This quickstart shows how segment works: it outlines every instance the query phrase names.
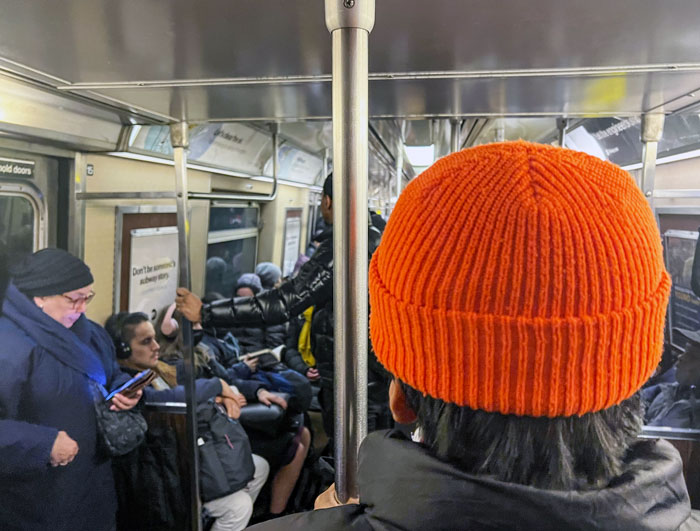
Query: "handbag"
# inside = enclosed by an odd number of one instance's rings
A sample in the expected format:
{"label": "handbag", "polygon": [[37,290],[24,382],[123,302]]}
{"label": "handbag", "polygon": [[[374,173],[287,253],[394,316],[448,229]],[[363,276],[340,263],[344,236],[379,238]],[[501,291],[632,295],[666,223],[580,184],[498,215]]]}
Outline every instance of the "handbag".
{"label": "handbag", "polygon": [[142,444],[145,439],[148,426],[144,418],[136,407],[125,411],[112,411],[110,402],[105,399],[105,393],[102,386],[96,382],[92,380],[95,413],[98,436],[98,444],[101,451],[108,456],[112,457],[125,455]]}
{"label": "handbag", "polygon": [[250,443],[247,434],[239,422],[228,417],[222,407],[210,400],[197,408],[198,434],[200,495],[204,502],[223,497],[244,488],[253,477],[255,470]]}

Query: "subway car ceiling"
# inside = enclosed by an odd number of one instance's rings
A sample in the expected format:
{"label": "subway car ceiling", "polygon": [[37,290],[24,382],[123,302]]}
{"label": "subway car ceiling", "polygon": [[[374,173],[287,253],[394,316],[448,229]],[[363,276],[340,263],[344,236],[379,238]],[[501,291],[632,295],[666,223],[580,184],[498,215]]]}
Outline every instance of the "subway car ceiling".
{"label": "subway car ceiling", "polygon": [[[323,4],[316,0],[251,2],[123,0],[4,1],[0,29],[0,133],[80,151],[125,152],[169,158],[169,138],[165,124],[186,119],[192,126],[191,162],[248,176],[269,175],[272,150],[271,123],[280,123],[280,179],[317,187],[325,174],[324,156],[331,165],[331,38],[325,25]],[[431,2],[384,0],[376,3],[376,22],[369,41],[370,197],[388,199],[395,187],[397,165],[401,163],[403,180],[410,180],[427,162],[451,151],[453,129],[457,127],[460,148],[501,139],[523,138],[543,142],[557,142],[560,127],[566,127],[568,144],[631,168],[641,161],[640,116],[646,113],[666,113],[665,133],[659,146],[659,158],[697,149],[700,144],[698,117],[700,106],[700,13],[694,0],[675,0],[672,9],[662,3],[635,0],[570,2],[540,1],[535,11],[514,0],[492,3],[439,0]],[[433,146],[424,161],[414,160],[411,148]],[[232,150],[207,151],[215,139],[228,141]]]}

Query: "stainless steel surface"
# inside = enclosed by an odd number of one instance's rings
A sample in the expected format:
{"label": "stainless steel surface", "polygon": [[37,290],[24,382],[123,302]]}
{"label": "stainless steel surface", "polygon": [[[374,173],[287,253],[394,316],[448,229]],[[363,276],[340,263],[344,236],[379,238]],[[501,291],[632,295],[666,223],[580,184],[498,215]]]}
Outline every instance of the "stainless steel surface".
{"label": "stainless steel surface", "polygon": [[642,158],[642,167],[640,187],[641,187],[642,191],[652,207],[653,207],[654,192],[654,185],[656,166],[656,162],[658,146],[658,142],[644,142]]}
{"label": "stainless steel surface", "polygon": [[[197,429],[194,365],[194,353],[192,333],[192,323],[181,317],[180,328],[183,338],[184,378],[185,396],[187,405],[186,420],[186,458],[190,475],[190,530],[195,531],[201,530],[201,504],[199,495]],[[188,132],[188,125],[185,121],[170,125],[170,136],[173,149],[177,213],[179,260],[179,286],[191,289],[191,283],[189,258],[189,229],[187,200],[188,196],[187,162]]]}
{"label": "stainless steel surface", "polygon": [[[324,26],[324,16],[315,0],[282,3],[271,0],[223,4],[215,0],[202,0],[194,4],[185,0],[173,0],[166,5],[156,0],[91,0],[67,0],[60,2],[49,0],[5,0],[0,28],[0,55],[71,83],[140,80],[204,79],[328,74],[331,69],[330,48]],[[376,5],[377,28],[372,32],[370,66],[371,72],[474,71],[525,69],[610,67],[625,71],[619,65],[662,65],[700,62],[697,29],[700,17],[695,0],[675,0],[672,9],[662,3],[636,0],[618,0],[612,5],[604,0],[573,0],[563,5],[555,0],[540,0],[536,10],[526,8],[516,0],[485,4],[471,0],[457,4],[453,1],[413,2],[384,0]]]}
{"label": "stainless steel surface", "polygon": [[[367,359],[368,337],[368,290],[367,279],[368,233],[367,186],[369,141],[368,136],[368,30],[348,27],[352,20],[338,21],[339,29],[330,26],[332,44],[333,104],[333,142],[334,164],[333,182],[334,302],[335,368],[335,434],[336,491],[341,502],[358,495],[357,472],[359,447],[367,432]],[[332,21],[348,18],[343,6],[338,0],[325,0],[326,19]],[[359,0],[370,15],[374,14],[374,1]],[[369,29],[374,25],[364,18],[361,23]]]}
{"label": "stainless steel surface", "polygon": [[[544,76],[536,74],[519,77],[481,77],[458,79],[436,78],[375,80],[370,83],[370,114],[372,118],[406,118],[487,116],[629,116],[652,110],[683,97],[700,86],[700,73],[670,69],[657,73],[613,72],[602,75],[582,75]],[[253,120],[260,121],[329,119],[331,111],[330,85],[325,81],[316,81],[302,85],[204,86],[177,88],[106,88],[99,93],[170,117],[171,105],[176,96],[186,101],[188,117],[193,121],[218,120]]]}
{"label": "stainless steel surface", "polygon": [[652,195],[656,198],[700,198],[700,189],[655,189]]}
{"label": "stainless steel surface", "polygon": [[71,177],[69,185],[69,194],[71,198],[68,205],[68,251],[79,258],[84,259],[85,236],[84,238],[86,212],[86,205],[84,201],[79,200],[79,195],[83,193],[86,189],[86,156],[82,153],[76,153],[71,164]]}
{"label": "stainless steel surface", "polygon": [[663,132],[665,117],[663,113],[655,113],[653,114],[646,114],[642,116],[641,139],[642,142],[660,142]]}
{"label": "stainless steel surface", "polygon": [[401,144],[397,147],[398,155],[395,162],[395,190],[394,188],[395,194],[392,198],[392,203],[394,204],[400,195],[403,188],[403,173],[404,161],[403,163],[404,153],[403,144]]}
{"label": "stainless steel surface", "polygon": [[683,440],[700,442],[700,430],[696,429],[687,429],[666,427],[648,426],[643,426],[640,438],[649,439],[663,438],[670,440]]}
{"label": "stainless steel surface", "polygon": [[460,150],[461,144],[461,121],[456,119],[450,120],[450,132],[451,152],[454,153]]}
{"label": "stainless steel surface", "polygon": [[8,78],[0,75],[0,132],[27,140],[50,140],[54,145],[71,148],[79,147],[84,151],[115,149],[123,119],[117,112],[105,110],[97,106],[80,101],[71,96],[51,93],[32,84]]}
{"label": "stainless steel surface", "polygon": [[329,32],[344,28],[352,28],[361,29],[371,33],[374,26],[375,20],[375,4],[374,0],[325,0],[325,14],[326,26]]}
{"label": "stainless steel surface", "polygon": [[174,192],[81,192],[75,194],[75,199],[79,201],[109,200],[122,199],[126,200],[133,199],[175,199],[178,195]]}
{"label": "stainless steel surface", "polygon": [[641,182],[641,188],[653,209],[654,197],[654,184],[655,178],[658,143],[662,135],[665,117],[664,114],[646,114],[642,116],[641,139],[643,143]]}
{"label": "stainless steel surface", "polygon": [[558,141],[559,147],[566,147],[566,137],[568,122],[567,118],[559,118],[557,121]]}
{"label": "stainless steel surface", "polygon": [[[541,0],[536,10],[526,9],[516,0],[489,3],[441,1],[408,3],[397,0],[383,0],[377,7],[378,28],[371,35],[371,115],[376,117],[510,115],[633,115],[666,104],[666,112],[688,105],[685,95],[700,87],[700,13],[694,0],[675,0],[672,9],[658,2],[589,0],[561,3],[554,0]],[[166,6],[155,0],[32,1],[5,0],[0,27],[0,69],[121,107],[131,113],[163,120],[183,118],[177,114],[184,111],[189,121],[212,119],[277,119],[329,117],[331,111],[330,86],[331,56],[323,18],[315,0],[281,3],[270,0],[230,4],[207,0],[195,3],[174,0]],[[335,0],[348,15],[362,14],[366,0]]]}

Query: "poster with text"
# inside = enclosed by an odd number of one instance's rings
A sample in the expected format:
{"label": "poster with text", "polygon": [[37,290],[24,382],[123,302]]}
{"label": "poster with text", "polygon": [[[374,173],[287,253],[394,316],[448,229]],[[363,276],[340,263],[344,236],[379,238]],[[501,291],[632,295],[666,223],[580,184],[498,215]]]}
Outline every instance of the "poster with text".
{"label": "poster with text", "polygon": [[282,271],[283,277],[290,276],[299,257],[300,252],[302,209],[287,209],[285,213],[284,244],[282,266]]}
{"label": "poster with text", "polygon": [[145,312],[154,321],[160,312],[174,302],[178,279],[178,232],[176,227],[164,227],[161,228],[135,229],[131,231],[131,251],[129,279],[129,295],[128,312]]}

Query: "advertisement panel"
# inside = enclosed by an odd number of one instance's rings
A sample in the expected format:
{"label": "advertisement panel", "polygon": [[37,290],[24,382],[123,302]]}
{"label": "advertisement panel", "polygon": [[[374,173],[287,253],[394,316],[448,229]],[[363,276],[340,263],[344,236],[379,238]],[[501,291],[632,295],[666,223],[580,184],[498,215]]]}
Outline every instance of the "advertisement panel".
{"label": "advertisement panel", "polygon": [[159,312],[168,306],[174,301],[178,278],[178,232],[176,227],[162,227],[161,228],[131,229],[131,256],[129,274],[129,287],[128,312],[145,312],[154,321]]}

